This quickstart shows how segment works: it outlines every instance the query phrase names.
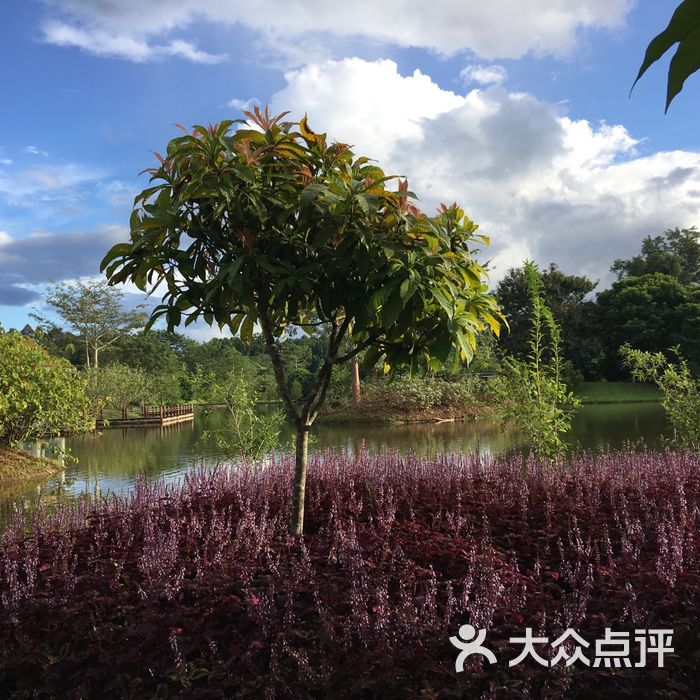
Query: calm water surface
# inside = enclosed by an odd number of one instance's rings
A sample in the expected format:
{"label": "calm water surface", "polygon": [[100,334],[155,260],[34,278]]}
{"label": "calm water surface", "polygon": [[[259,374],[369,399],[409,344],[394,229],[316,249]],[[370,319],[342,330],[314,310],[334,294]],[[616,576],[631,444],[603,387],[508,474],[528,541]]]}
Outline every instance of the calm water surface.
{"label": "calm water surface", "polygon": [[[212,466],[227,461],[214,442],[203,438],[203,432],[223,427],[226,414],[223,410],[199,408],[194,423],[159,429],[155,428],[107,429],[101,434],[70,438],[65,442],[77,463],[68,462],[59,476],[19,492],[0,492],[0,519],[25,504],[41,500],[49,502],[86,493],[124,492],[130,490],[139,476],[145,473],[150,478],[178,479],[187,470],[197,465]],[[490,418],[472,422],[464,422],[391,426],[379,425],[316,426],[311,450],[335,449],[353,454],[365,447],[371,454],[386,450],[411,451],[421,456],[442,452],[479,450],[483,453],[501,453],[527,446],[522,436]],[[572,444],[587,448],[601,446],[620,447],[626,442],[642,440],[651,447],[659,446],[662,434],[669,431],[662,407],[655,403],[586,405],[579,409],[567,439]],[[281,437],[282,444],[289,446],[293,436],[288,426]]]}

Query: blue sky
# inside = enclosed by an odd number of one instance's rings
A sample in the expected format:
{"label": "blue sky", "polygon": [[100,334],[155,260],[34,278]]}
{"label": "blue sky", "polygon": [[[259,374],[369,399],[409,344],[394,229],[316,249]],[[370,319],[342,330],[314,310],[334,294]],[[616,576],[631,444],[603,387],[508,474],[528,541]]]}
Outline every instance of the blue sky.
{"label": "blue sky", "polygon": [[626,0],[498,0],[483,4],[465,0],[388,0],[382,4],[361,0],[339,6],[319,0],[252,0],[245,4],[232,0],[121,0],[30,0],[5,10],[0,32],[3,106],[0,110],[0,323],[6,328],[26,324],[47,283],[97,275],[100,258],[113,243],[125,239],[132,198],[148,181],[137,173],[152,164],[150,149],[161,150],[176,133],[174,122],[190,125],[240,117],[241,105],[255,99],[299,116],[308,111],[312,127],[355,145],[357,151],[376,157],[387,170],[408,176],[425,209],[456,199],[493,239],[489,256],[494,280],[529,256],[543,265],[555,260],[565,272],[586,274],[608,285],[613,258],[635,254],[643,237],[673,227],[700,224],[700,150],[697,105],[700,82],[692,78],[664,116],[666,62],[653,67],[627,99],[647,42],[665,26],[677,2],[630,2]]}

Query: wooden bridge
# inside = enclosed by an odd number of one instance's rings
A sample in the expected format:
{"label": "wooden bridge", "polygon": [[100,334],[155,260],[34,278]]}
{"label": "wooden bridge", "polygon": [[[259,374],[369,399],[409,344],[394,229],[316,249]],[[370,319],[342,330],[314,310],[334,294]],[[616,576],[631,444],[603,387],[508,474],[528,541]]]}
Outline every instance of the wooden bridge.
{"label": "wooden bridge", "polygon": [[160,427],[194,421],[194,404],[180,404],[169,406],[162,405],[152,406],[143,404],[136,415],[130,414],[129,409],[122,409],[120,417],[106,419],[102,412],[96,422],[96,428],[153,427]]}

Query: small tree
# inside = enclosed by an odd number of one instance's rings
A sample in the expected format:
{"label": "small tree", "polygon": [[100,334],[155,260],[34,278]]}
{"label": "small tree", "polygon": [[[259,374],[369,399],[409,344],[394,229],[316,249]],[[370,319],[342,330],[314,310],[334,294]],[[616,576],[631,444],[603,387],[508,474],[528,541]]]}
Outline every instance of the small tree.
{"label": "small tree", "polygon": [[0,444],[10,445],[39,439],[46,435],[59,435],[61,431],[79,432],[92,428],[92,423],[84,383],[73,366],[66,360],[52,357],[33,341],[16,333],[0,334]]}
{"label": "small tree", "polygon": [[553,457],[563,452],[566,446],[561,436],[570,428],[573,411],[580,403],[567,388],[561,377],[561,333],[551,311],[544,302],[544,290],[542,278],[535,264],[527,261],[523,267],[531,304],[529,351],[527,359],[523,360],[510,356],[505,358],[497,375],[492,383],[492,388],[501,402],[504,416],[513,420],[519,428],[527,433],[534,452],[547,457]]}
{"label": "small tree", "polygon": [[669,351],[676,357],[676,362],[671,361],[662,352],[649,352],[633,348],[627,343],[619,348],[625,366],[629,368],[635,381],[652,381],[659,387],[663,396],[662,403],[674,430],[674,443],[700,451],[700,380],[694,378],[685,359],[681,355],[678,346]]}
{"label": "small tree", "polygon": [[[487,294],[484,269],[472,258],[470,246],[477,239],[476,226],[456,204],[441,207],[436,217],[425,216],[409,203],[410,194],[405,179],[394,192],[387,187],[392,179],[366,157],[356,158],[345,143],[328,144],[326,136],[311,131],[305,118],[295,123],[257,109],[247,114],[250,124],[225,121],[207,128],[199,125],[170,141],[158,167],[150,169],[153,184],[137,196],[131,219],[131,241],[114,245],[101,264],[111,284],[132,281],[141,289],[151,291],[165,284],[163,303],[154,309],[149,324],[164,316],[170,328],[202,318],[210,324],[215,322],[250,342],[258,326],[270,357],[280,397],[296,429],[296,466],[291,524],[292,533],[302,534],[309,431],[323,404],[334,368],[366,350],[365,361],[369,366],[383,359],[387,372],[400,363],[416,367],[422,355],[433,367],[442,365],[456,346],[456,360],[469,361],[475,349],[477,333],[489,327],[498,333],[500,314],[495,300]],[[300,406],[291,397],[279,344],[288,328],[312,323],[328,328],[324,357]],[[351,341],[351,350],[340,350],[345,339]]]}
{"label": "small tree", "polygon": [[242,377],[231,374],[228,379],[211,387],[211,400],[215,403],[223,403],[226,407],[228,414],[225,428],[205,433],[204,438],[214,438],[219,448],[227,454],[240,456],[245,462],[250,462],[272,451],[277,445],[282,423],[283,415],[280,411],[274,411],[268,415],[262,415],[256,411],[257,395],[249,389],[247,383]]}
{"label": "small tree", "polygon": [[152,394],[153,389],[151,380],[143,370],[115,363],[101,367],[91,367],[85,371],[87,383],[87,393],[92,406],[93,415],[97,415],[105,409],[112,409],[120,412],[125,411],[132,405],[146,401]]}
{"label": "small tree", "polygon": [[[143,304],[133,311],[126,311],[122,305],[123,292],[112,288],[103,280],[90,280],[86,282],[79,281],[55,284],[50,287],[45,296],[45,300],[74,333],[80,336],[84,345],[86,367],[99,365],[99,353],[113,344],[124,335],[143,326],[148,316],[142,311]],[[32,317],[39,321],[45,329],[56,328],[56,323],[47,317],[33,312]]]}

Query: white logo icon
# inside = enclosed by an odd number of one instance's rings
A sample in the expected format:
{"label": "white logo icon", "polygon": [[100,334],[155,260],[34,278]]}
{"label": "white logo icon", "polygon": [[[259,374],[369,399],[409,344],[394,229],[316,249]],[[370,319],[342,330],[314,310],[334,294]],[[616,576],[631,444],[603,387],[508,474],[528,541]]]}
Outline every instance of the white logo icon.
{"label": "white logo icon", "polygon": [[455,662],[455,669],[458,673],[464,671],[464,662],[470,655],[477,654],[483,656],[492,664],[496,663],[497,659],[493,652],[483,646],[486,636],[486,630],[476,630],[471,624],[465,624],[460,627],[458,631],[458,635],[449,638],[451,643],[457,648],[461,650]]}

